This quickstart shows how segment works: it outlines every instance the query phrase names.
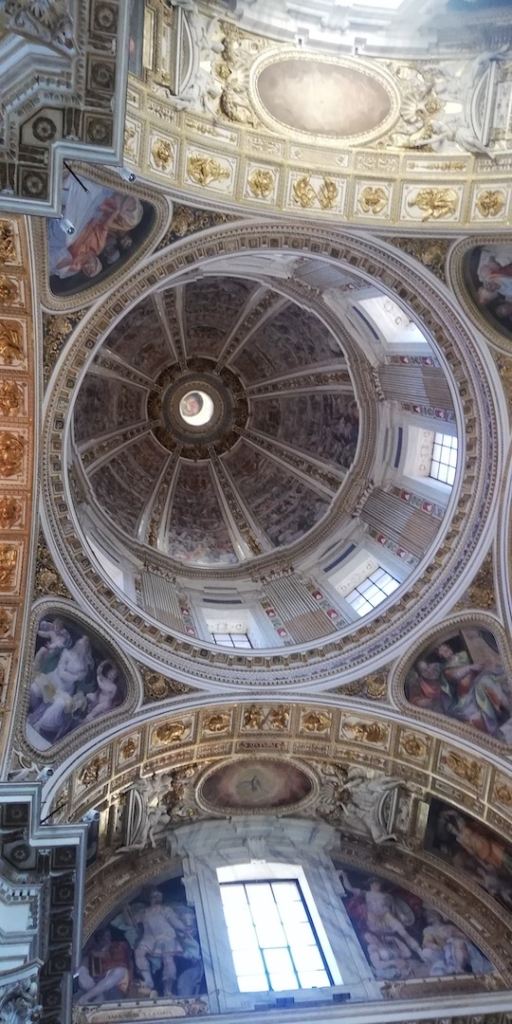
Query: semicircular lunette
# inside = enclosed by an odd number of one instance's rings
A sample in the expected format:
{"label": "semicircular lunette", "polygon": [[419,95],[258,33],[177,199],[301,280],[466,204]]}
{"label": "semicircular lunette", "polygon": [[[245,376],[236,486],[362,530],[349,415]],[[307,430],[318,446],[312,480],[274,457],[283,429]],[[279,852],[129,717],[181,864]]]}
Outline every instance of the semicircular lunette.
{"label": "semicircular lunette", "polygon": [[512,685],[495,635],[485,624],[464,623],[458,628],[453,624],[426,645],[418,653],[405,678],[405,697],[413,706],[468,725],[481,734],[512,744]]}
{"label": "semicircular lunette", "polygon": [[29,695],[25,731],[27,741],[37,750],[46,751],[83,725],[96,723],[104,719],[124,702],[128,692],[126,676],[110,646],[101,640],[78,619],[66,612],[45,610],[37,621],[34,654],[29,679]]}

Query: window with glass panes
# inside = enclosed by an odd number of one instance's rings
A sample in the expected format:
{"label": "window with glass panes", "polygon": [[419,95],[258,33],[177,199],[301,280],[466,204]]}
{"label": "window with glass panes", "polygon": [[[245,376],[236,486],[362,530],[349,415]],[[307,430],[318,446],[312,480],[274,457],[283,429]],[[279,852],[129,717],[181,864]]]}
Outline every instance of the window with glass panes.
{"label": "window with glass panes", "polygon": [[359,584],[347,595],[346,599],[359,616],[364,616],[370,612],[398,588],[401,583],[388,572],[379,566],[375,571]]}
{"label": "window with glass panes", "polygon": [[433,478],[449,485],[453,485],[456,469],[458,450],[458,441],[457,436],[436,432],[434,438],[430,470],[429,476]]}
{"label": "window with glass panes", "polygon": [[233,648],[252,649],[252,645],[248,633],[225,633],[213,632],[211,633],[214,643],[217,645],[235,647]]}
{"label": "window with glass panes", "polygon": [[333,981],[319,942],[299,884],[296,879],[221,883],[220,889],[234,965],[240,992],[281,991],[331,986]]}

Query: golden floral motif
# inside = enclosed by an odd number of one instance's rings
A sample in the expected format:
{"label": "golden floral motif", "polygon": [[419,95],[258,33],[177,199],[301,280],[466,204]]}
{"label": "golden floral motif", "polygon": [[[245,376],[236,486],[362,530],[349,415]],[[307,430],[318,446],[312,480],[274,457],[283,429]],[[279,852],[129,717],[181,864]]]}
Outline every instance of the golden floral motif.
{"label": "golden floral motif", "polygon": [[0,415],[7,416],[20,410],[22,403],[23,394],[22,390],[16,382],[4,380],[0,382]]}
{"label": "golden floral motif", "polygon": [[476,201],[476,206],[480,215],[486,218],[492,218],[496,217],[501,213],[505,206],[506,200],[506,194],[501,190],[487,190],[480,193]]}
{"label": "golden floral motif", "polygon": [[327,731],[331,725],[331,715],[323,712],[307,712],[302,719],[302,726],[305,731],[313,733],[319,733]]}
{"label": "golden floral motif", "polygon": [[425,222],[431,219],[437,220],[437,219],[450,217],[456,214],[458,202],[458,194],[454,189],[448,188],[440,188],[432,187],[420,189],[414,198],[409,199],[407,205],[411,207],[415,206],[423,213],[422,222]]}
{"label": "golden floral motif", "polygon": [[229,727],[230,723],[230,715],[227,713],[216,713],[218,714],[211,715],[205,723],[205,731],[217,733],[226,731]]}
{"label": "golden floral motif", "polygon": [[86,786],[91,785],[98,782],[102,768],[107,764],[107,757],[104,755],[98,755],[89,762],[79,773],[79,780]]}
{"label": "golden floral motif", "polygon": [[230,177],[229,171],[222,167],[219,161],[211,157],[204,157],[197,155],[189,157],[187,165],[187,171],[190,178],[200,186],[205,187],[212,183]]}
{"label": "golden floral motif", "polygon": [[174,148],[169,141],[161,139],[156,139],[152,145],[151,151],[154,162],[157,168],[165,171],[169,169],[172,163],[174,152]]}
{"label": "golden floral motif", "polygon": [[131,758],[136,751],[137,747],[135,742],[131,737],[122,744],[120,750],[121,756],[123,760],[127,760]]}
{"label": "golden floral motif", "polygon": [[263,169],[257,169],[252,173],[248,179],[248,186],[251,193],[256,197],[262,199],[268,198],[273,193],[275,177],[272,171]]}
{"label": "golden floral motif", "polygon": [[166,723],[156,729],[156,734],[157,738],[160,742],[167,743],[179,742],[189,730],[189,726],[183,722],[179,721],[175,722]]}
{"label": "golden floral motif", "polygon": [[386,740],[387,736],[387,728],[377,722],[363,723],[365,722],[344,721],[342,725],[342,732],[354,741],[358,742],[373,743],[380,743]]}
{"label": "golden floral motif", "polygon": [[339,189],[332,179],[324,177],[323,181],[318,190],[313,186],[310,175],[305,175],[295,181],[292,189],[294,201],[304,209],[313,207],[316,201],[323,210],[333,209],[339,194]]}
{"label": "golden floral motif", "polygon": [[442,756],[442,762],[451,773],[462,779],[472,785],[477,786],[481,782],[482,765],[476,761],[464,757],[453,751],[450,751]]}
{"label": "golden floral motif", "polygon": [[7,544],[0,544],[0,588],[4,589],[13,588],[18,556],[18,551],[15,546]]}
{"label": "golden floral motif", "polygon": [[21,334],[19,329],[5,322],[0,322],[0,362],[6,365],[12,365],[15,361],[19,362],[22,358],[23,354],[21,342]]}
{"label": "golden floral motif", "polygon": [[20,499],[12,497],[2,497],[0,500],[0,529],[10,529],[18,525],[22,519],[23,505]]}
{"label": "golden floral motif", "polygon": [[410,757],[416,759],[423,759],[427,751],[427,744],[423,738],[411,733],[409,733],[402,736],[400,745],[402,750]]}
{"label": "golden floral motif", "polygon": [[377,186],[366,186],[361,192],[358,199],[359,205],[364,212],[376,215],[382,212],[386,208],[388,200],[388,196],[384,188]]}
{"label": "golden floral motif", "polygon": [[4,303],[12,303],[18,298],[18,285],[12,280],[4,276],[0,276],[0,301]]}
{"label": "golden floral motif", "polygon": [[12,477],[20,471],[24,457],[25,445],[24,439],[19,436],[8,431],[0,431],[0,477]]}
{"label": "golden floral motif", "polygon": [[7,221],[0,221],[0,264],[13,261],[16,255],[14,230],[11,224]]}
{"label": "golden floral motif", "polygon": [[0,637],[4,637],[8,636],[11,631],[13,619],[13,610],[5,608],[0,608]]}

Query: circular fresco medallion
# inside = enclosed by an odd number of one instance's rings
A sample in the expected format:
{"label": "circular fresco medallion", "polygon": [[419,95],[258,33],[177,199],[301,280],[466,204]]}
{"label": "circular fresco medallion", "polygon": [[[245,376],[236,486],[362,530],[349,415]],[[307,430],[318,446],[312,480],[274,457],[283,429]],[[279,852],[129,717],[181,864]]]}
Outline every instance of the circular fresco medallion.
{"label": "circular fresco medallion", "polygon": [[200,786],[198,798],[207,809],[218,811],[232,810],[239,811],[252,811],[295,806],[306,800],[313,792],[313,783],[306,773],[292,763],[276,759],[250,758],[230,762],[214,769],[206,775]]}
{"label": "circular fresco medallion", "polygon": [[276,131],[284,129],[295,135],[337,140],[344,138],[356,142],[362,142],[384,133],[396,119],[399,107],[397,90],[391,79],[356,59],[319,57],[293,52],[265,57],[257,66],[254,75],[254,99],[260,116]]}

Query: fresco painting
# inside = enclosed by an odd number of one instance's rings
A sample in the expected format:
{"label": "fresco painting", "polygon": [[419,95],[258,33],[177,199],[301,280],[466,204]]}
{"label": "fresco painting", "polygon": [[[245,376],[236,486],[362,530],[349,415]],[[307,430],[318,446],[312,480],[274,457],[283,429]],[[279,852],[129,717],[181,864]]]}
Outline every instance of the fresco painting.
{"label": "fresco painting", "polygon": [[415,661],[406,678],[405,693],[409,702],[419,708],[436,712],[460,722],[464,722],[481,732],[509,743],[512,742],[512,686],[502,660],[495,636],[490,630],[476,625],[468,625],[457,631],[448,632],[447,636],[424,649]]}
{"label": "fresco painting", "polygon": [[198,996],[206,992],[203,964],[194,909],[186,903],[181,877],[168,880],[153,887],[141,889],[137,895],[120,907],[93,934],[83,949],[81,965],[78,973],[75,1000],[78,1004],[100,1003],[111,1000]]}
{"label": "fresco painting", "polygon": [[356,869],[337,867],[346,893],[343,903],[361,945],[377,980],[401,980],[438,977],[466,974],[479,975],[489,973],[492,969],[490,963],[474,943],[468,939],[460,929],[418,896],[384,879]]}
{"label": "fresco painting", "polygon": [[480,314],[491,328],[512,341],[512,244],[499,244],[475,247],[465,254],[462,267],[465,284],[471,298]]}
{"label": "fresco painting", "polygon": [[31,672],[28,715],[26,725],[27,738],[35,749],[45,750],[66,737],[81,725],[91,723],[105,717],[125,699],[127,690],[125,678],[107,646],[96,639],[82,623],[66,615],[50,614],[41,618],[38,623],[34,658]]}
{"label": "fresco painting", "polygon": [[311,783],[306,774],[292,764],[276,760],[251,759],[238,761],[221,766],[206,778],[201,788],[201,796],[212,808],[237,810],[259,808],[280,807],[298,803],[305,799],[311,791]]}
{"label": "fresco painting", "polygon": [[79,180],[66,170],[63,177],[61,201],[62,216],[75,227],[72,235],[63,231],[59,217],[48,220],[48,260],[51,292],[56,295],[74,295],[105,280],[131,257],[147,236],[154,223],[155,213],[153,206],[131,192],[122,192],[80,176]]}
{"label": "fresco painting", "polygon": [[460,810],[433,798],[430,808],[425,841],[426,848],[446,861],[459,872],[465,873],[508,910],[512,912],[512,845]]}

